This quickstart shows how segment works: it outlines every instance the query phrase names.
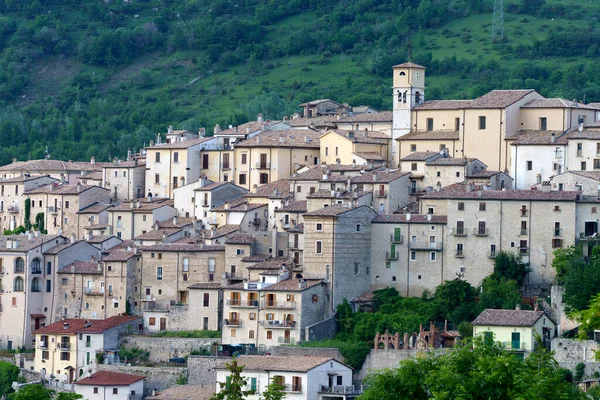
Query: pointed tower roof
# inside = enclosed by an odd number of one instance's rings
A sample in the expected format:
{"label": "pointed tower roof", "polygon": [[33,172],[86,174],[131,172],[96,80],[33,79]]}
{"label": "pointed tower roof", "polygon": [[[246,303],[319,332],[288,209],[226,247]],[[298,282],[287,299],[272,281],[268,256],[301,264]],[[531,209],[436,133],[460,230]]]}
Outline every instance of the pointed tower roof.
{"label": "pointed tower roof", "polygon": [[398,65],[393,66],[392,68],[409,68],[422,69],[426,69],[426,67],[410,62],[406,62]]}

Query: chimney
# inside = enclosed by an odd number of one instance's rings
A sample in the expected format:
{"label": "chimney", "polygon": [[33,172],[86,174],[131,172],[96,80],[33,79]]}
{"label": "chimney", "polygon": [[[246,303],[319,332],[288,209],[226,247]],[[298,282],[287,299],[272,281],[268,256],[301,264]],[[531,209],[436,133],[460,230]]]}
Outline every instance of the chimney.
{"label": "chimney", "polygon": [[427,214],[427,220],[430,221],[432,220],[432,214]]}
{"label": "chimney", "polygon": [[411,213],[406,213],[405,221],[406,219],[406,221],[410,221],[411,219]]}
{"label": "chimney", "polygon": [[352,131],[351,130],[348,134],[348,138],[350,139],[354,139],[354,132]]}
{"label": "chimney", "polygon": [[13,249],[17,249],[19,245],[19,241],[15,239],[13,240],[12,241],[12,247]]}
{"label": "chimney", "polygon": [[250,134],[250,126],[246,126],[245,131],[246,134]]}
{"label": "chimney", "polygon": [[93,237],[93,233],[91,229],[87,234],[87,238],[88,242],[90,239],[91,241]]}
{"label": "chimney", "polygon": [[551,143],[555,143],[556,138],[555,137],[555,133],[552,133],[551,136]]}
{"label": "chimney", "polygon": [[130,209],[133,209],[134,207],[134,203],[132,200],[130,203]]}
{"label": "chimney", "polygon": [[66,330],[69,328],[69,323],[65,322],[63,324],[63,329]]}
{"label": "chimney", "polygon": [[263,117],[262,113],[259,113],[257,116],[257,122],[261,122],[263,121]]}
{"label": "chimney", "polygon": [[539,311],[539,306],[537,302],[535,303],[534,304],[534,311],[537,311],[535,312]]}
{"label": "chimney", "polygon": [[170,124],[168,128],[168,132],[170,135],[173,131],[173,126],[171,125]]}
{"label": "chimney", "polygon": [[161,137],[160,133],[157,133],[156,140],[156,144],[159,145],[161,144]]}
{"label": "chimney", "polygon": [[285,138],[282,136],[280,136],[279,139],[280,144],[283,144],[285,142]]}
{"label": "chimney", "polygon": [[221,132],[221,128],[219,124],[216,124],[214,128],[214,134]]}
{"label": "chimney", "polygon": [[224,209],[227,210],[229,210],[229,203],[226,201],[224,205]]}
{"label": "chimney", "polygon": [[298,289],[301,290],[305,288],[306,288],[306,281],[302,279],[299,279],[298,282]]}
{"label": "chimney", "polygon": [[12,247],[12,240],[9,238],[7,238],[6,243],[6,247],[7,249],[11,249]]}
{"label": "chimney", "polygon": [[38,237],[40,236],[40,232],[39,230],[35,230],[34,233],[34,237]]}
{"label": "chimney", "polygon": [[128,148],[127,155],[127,161],[131,161],[132,159],[132,153],[131,148]]}
{"label": "chimney", "polygon": [[521,306],[522,305],[518,304],[515,306],[515,310],[521,310]]}
{"label": "chimney", "polygon": [[93,165],[95,165],[95,158],[93,155],[90,160],[90,164]]}
{"label": "chimney", "polygon": [[173,225],[176,226],[177,224],[178,218],[179,217],[175,216],[173,218]]}
{"label": "chimney", "polygon": [[138,209],[141,208],[141,204],[140,200],[137,200],[136,205],[136,206]]}
{"label": "chimney", "polygon": [[26,232],[28,240],[31,240],[33,237],[33,233],[32,233],[29,231],[27,231],[27,234]]}
{"label": "chimney", "polygon": [[81,182],[78,182],[76,187],[77,191],[78,194],[81,191],[82,187]]}
{"label": "chimney", "polygon": [[17,158],[13,158],[12,161],[13,164],[17,163]]}
{"label": "chimney", "polygon": [[71,244],[75,243],[76,239],[76,237],[75,233],[72,233],[70,238],[70,242]]}
{"label": "chimney", "polygon": [[205,137],[206,133],[206,128],[202,127],[200,128],[199,129],[199,133],[198,131],[199,137]]}
{"label": "chimney", "polygon": [[164,233],[162,236],[162,242],[165,243],[166,243],[167,237],[166,233],[165,235]]}
{"label": "chimney", "polygon": [[160,228],[159,221],[156,221],[154,225],[154,230],[159,230]]}
{"label": "chimney", "polygon": [[257,135],[256,138],[256,143],[259,144],[260,144],[260,135]]}
{"label": "chimney", "polygon": [[376,182],[377,180],[377,173],[373,173],[372,179],[373,177],[373,182]]}
{"label": "chimney", "polygon": [[149,147],[153,147],[154,146],[154,142],[155,141],[151,140],[149,142]]}
{"label": "chimney", "polygon": [[102,266],[100,261],[98,261],[97,264],[97,270],[98,272],[102,272]]}

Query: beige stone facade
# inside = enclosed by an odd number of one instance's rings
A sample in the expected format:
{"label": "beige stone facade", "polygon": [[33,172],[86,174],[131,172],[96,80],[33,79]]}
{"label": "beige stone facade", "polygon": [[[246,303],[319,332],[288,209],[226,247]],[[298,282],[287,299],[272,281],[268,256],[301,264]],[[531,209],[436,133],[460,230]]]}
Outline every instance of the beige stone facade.
{"label": "beige stone facade", "polygon": [[114,163],[110,165],[105,166],[102,171],[102,186],[110,191],[110,197],[115,201],[130,201],[135,199],[144,197],[145,193],[146,165],[144,160],[128,160]]}

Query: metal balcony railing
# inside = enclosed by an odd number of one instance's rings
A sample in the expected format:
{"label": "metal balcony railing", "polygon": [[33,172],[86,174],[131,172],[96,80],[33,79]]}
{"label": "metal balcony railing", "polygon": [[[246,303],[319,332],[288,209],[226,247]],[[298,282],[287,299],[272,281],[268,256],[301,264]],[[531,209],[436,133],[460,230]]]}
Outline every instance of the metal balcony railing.
{"label": "metal balcony railing", "polygon": [[230,163],[228,162],[224,162],[222,163],[221,164],[221,170],[230,170],[231,168]]}
{"label": "metal balcony railing", "polygon": [[8,212],[11,213],[19,213],[19,206],[17,205],[9,205],[7,208]]}
{"label": "metal balcony railing", "polygon": [[463,250],[457,250],[459,249],[455,250],[455,257],[459,258],[463,258],[464,256]]}
{"label": "metal balcony railing", "polygon": [[344,394],[349,395],[347,394],[360,395],[363,391],[363,385],[355,385],[347,386],[337,385],[329,387],[329,386],[320,385],[319,393],[336,394],[340,394],[340,395]]}
{"label": "metal balcony railing", "polygon": [[529,248],[519,248],[519,253],[521,256],[525,256],[529,255]]}
{"label": "metal balcony railing", "polygon": [[85,292],[87,295],[94,296],[100,296],[104,294],[105,290],[104,288],[86,288]]}
{"label": "metal balcony railing", "polygon": [[283,390],[284,392],[301,393],[302,391],[302,385],[286,384],[284,385],[283,386]]}
{"label": "metal balcony railing", "polygon": [[476,228],[473,230],[473,234],[476,236],[488,236],[489,232],[489,229],[487,228]]}
{"label": "metal balcony railing", "polygon": [[521,209],[520,212],[521,217],[527,217],[528,215],[528,210],[526,209]]}
{"label": "metal balcony railing", "polygon": [[399,235],[391,234],[390,237],[391,242],[394,244],[402,244],[403,242],[403,235]]}
{"label": "metal balcony railing", "polygon": [[456,227],[451,229],[454,236],[463,237],[463,236],[467,236],[467,230],[465,227],[459,228],[460,227]]}
{"label": "metal balcony railing", "polygon": [[254,218],[252,222],[252,224],[256,226],[260,226],[261,224],[261,219],[259,218]]}
{"label": "metal balcony railing", "polygon": [[438,242],[409,242],[409,249],[414,250],[421,250],[425,251],[429,250],[434,251],[440,251],[444,248],[443,247],[442,243]]}
{"label": "metal balcony railing", "polygon": [[238,327],[242,325],[242,320],[240,319],[225,319],[222,323],[226,326]]}
{"label": "metal balcony railing", "polygon": [[558,237],[562,236],[562,229],[558,228],[560,229],[554,229],[554,237]]}
{"label": "metal balcony railing", "polygon": [[296,339],[294,338],[279,337],[278,339],[278,343],[281,344],[288,344],[295,345],[296,343]]}
{"label": "metal balcony railing", "polygon": [[295,309],[296,305],[295,301],[271,301],[267,300],[261,302],[261,307],[264,308],[268,308],[287,309]]}
{"label": "metal balcony railing", "polygon": [[71,346],[70,342],[59,342],[58,341],[57,346],[59,349],[63,349],[67,350],[71,348]]}
{"label": "metal balcony railing", "polygon": [[494,259],[492,258],[496,258],[497,253],[496,251],[492,251],[490,250],[488,254],[488,257]]}
{"label": "metal balcony railing", "polygon": [[528,235],[528,229],[526,228],[521,228],[520,231],[520,235],[524,236],[527,235]]}
{"label": "metal balcony railing", "polygon": [[250,308],[258,307],[259,301],[257,300],[252,300],[232,299],[228,299],[227,301],[227,305],[231,307]]}
{"label": "metal balcony railing", "polygon": [[270,162],[263,162],[257,161],[255,164],[255,168],[258,169],[270,169]]}
{"label": "metal balcony railing", "polygon": [[261,326],[269,328],[291,329],[296,327],[296,321],[278,320],[264,320],[262,321],[261,322]]}
{"label": "metal balcony railing", "polygon": [[383,198],[387,197],[388,194],[386,190],[377,190],[376,193],[376,197]]}
{"label": "metal balcony railing", "polygon": [[399,256],[397,251],[393,252],[386,252],[386,260],[398,260]]}
{"label": "metal balcony railing", "polygon": [[48,212],[51,214],[58,214],[58,208],[53,206],[48,206]]}

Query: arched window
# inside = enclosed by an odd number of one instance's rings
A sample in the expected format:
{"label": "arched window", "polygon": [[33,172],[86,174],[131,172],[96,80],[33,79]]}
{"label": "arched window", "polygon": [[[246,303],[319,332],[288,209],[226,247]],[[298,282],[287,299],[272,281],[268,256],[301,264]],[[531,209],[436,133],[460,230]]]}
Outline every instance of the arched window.
{"label": "arched window", "polygon": [[23,258],[19,257],[15,260],[14,274],[15,273],[24,273],[24,266],[25,264]]}
{"label": "arched window", "polygon": [[34,274],[41,274],[41,264],[39,259],[35,258],[31,263],[31,273]]}
{"label": "arched window", "polygon": [[419,91],[418,91],[416,92],[415,93],[415,105],[419,105],[421,101],[421,95]]}
{"label": "arched window", "polygon": [[405,76],[407,74],[403,71],[401,71],[399,75],[401,76]]}
{"label": "arched window", "polygon": [[16,292],[23,292],[24,288],[24,282],[23,278],[19,277],[16,277],[14,281],[13,290]]}
{"label": "arched window", "polygon": [[41,290],[40,284],[40,280],[36,278],[34,278],[31,283],[31,292],[40,292]]}

